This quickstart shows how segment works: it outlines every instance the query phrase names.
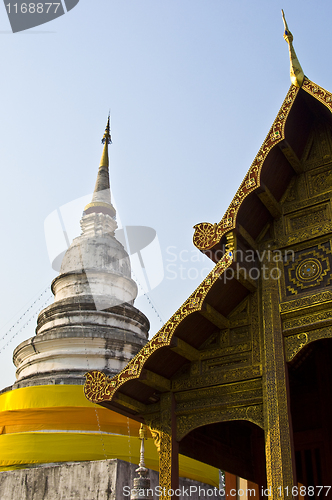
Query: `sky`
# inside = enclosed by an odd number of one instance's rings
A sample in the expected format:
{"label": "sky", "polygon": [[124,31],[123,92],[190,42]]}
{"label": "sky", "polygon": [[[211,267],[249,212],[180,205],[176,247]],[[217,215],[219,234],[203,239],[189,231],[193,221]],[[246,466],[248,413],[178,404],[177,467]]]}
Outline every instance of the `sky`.
{"label": "sky", "polygon": [[94,186],[102,149],[101,140],[110,109],[113,144],[109,148],[111,184],[120,224],[124,226],[144,226],[156,230],[159,285],[151,281],[148,294],[138,298],[135,305],[150,318],[152,336],[186,299],[212,267],[211,262],[194,248],[192,241],[193,227],[198,222],[219,222],[269,130],[290,85],[288,47],[283,38],[282,7],[294,39],[294,46],[306,76],[328,90],[332,91],[332,68],[330,62],[332,3],[327,1],[283,0],[80,0],[77,6],[56,20],[29,30],[12,34],[4,5],[0,5],[1,92],[0,136],[2,267],[0,294],[0,357],[1,389],[16,381],[11,352],[19,343],[34,335],[37,310],[51,302],[50,283],[57,275],[50,262],[49,249],[59,241],[52,233],[51,215],[65,206],[70,237],[78,236],[80,215]]}

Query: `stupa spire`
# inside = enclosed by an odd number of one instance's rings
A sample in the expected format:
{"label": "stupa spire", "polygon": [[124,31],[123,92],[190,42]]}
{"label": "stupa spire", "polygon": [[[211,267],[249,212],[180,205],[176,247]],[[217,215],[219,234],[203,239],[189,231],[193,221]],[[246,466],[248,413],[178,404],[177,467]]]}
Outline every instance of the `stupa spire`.
{"label": "stupa spire", "polygon": [[109,114],[104,134],[101,142],[104,145],[94,191],[91,202],[85,207],[84,212],[85,214],[103,212],[101,213],[106,213],[114,217],[116,212],[111,202],[109,171],[109,166],[108,145],[112,143],[110,131],[110,114]]}
{"label": "stupa spire", "polygon": [[304,78],[304,73],[298,59],[296,54],[292,43],[293,41],[293,36],[289,29],[285,17],[283,9],[282,12],[282,16],[284,24],[284,38],[289,45],[290,65],[290,75],[291,83],[295,86],[299,88],[302,86]]}

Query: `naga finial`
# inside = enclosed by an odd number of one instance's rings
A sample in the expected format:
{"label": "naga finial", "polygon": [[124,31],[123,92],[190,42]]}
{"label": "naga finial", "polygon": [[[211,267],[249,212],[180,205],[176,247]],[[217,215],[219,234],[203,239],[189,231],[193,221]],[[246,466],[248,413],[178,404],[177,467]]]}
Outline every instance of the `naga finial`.
{"label": "naga finial", "polygon": [[284,34],[283,36],[289,46],[290,62],[290,78],[293,85],[299,88],[302,86],[304,78],[304,74],[296,54],[292,43],[293,41],[293,36],[289,29],[285,17],[283,9],[282,11],[282,16],[284,24]]}

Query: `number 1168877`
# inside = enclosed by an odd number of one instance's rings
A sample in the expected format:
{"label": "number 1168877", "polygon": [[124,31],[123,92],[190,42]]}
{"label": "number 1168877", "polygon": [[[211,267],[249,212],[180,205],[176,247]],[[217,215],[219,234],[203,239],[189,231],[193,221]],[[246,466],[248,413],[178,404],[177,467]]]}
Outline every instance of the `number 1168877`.
{"label": "number 1168877", "polygon": [[50,13],[55,14],[60,6],[60,3],[49,3],[47,2],[43,3],[24,3],[20,4],[16,3],[9,3],[5,5],[8,11],[8,14],[14,13],[31,14],[41,14],[46,13],[46,14]]}
{"label": "number 1168877", "polygon": [[278,489],[279,497],[283,496],[283,491],[287,496],[291,493],[293,497],[301,496],[300,497],[310,496],[308,497],[326,497],[331,489],[331,486],[307,486],[309,487],[303,486],[294,486],[291,488],[287,487],[282,488],[281,485]]}

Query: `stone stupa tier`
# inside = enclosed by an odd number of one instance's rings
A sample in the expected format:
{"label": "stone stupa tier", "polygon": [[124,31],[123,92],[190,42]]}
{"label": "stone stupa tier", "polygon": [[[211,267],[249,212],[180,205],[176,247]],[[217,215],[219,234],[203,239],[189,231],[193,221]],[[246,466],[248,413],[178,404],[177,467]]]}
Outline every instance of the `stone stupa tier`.
{"label": "stone stupa tier", "polygon": [[14,352],[13,359],[17,370],[15,388],[33,385],[58,384],[84,384],[84,372],[93,369],[99,369],[112,376],[123,368],[128,362],[147,342],[149,322],[145,315],[133,306],[137,293],[136,283],[132,280],[129,256],[123,246],[113,235],[117,225],[115,218],[116,212],[111,202],[109,175],[108,145],[111,141],[109,118],[103,139],[104,146],[95,188],[91,202],[85,207],[81,221],[82,234],[72,242],[63,259],[59,276],[53,280],[52,289],[54,296],[54,303],[43,310],[39,315],[35,336],[19,344]]}

